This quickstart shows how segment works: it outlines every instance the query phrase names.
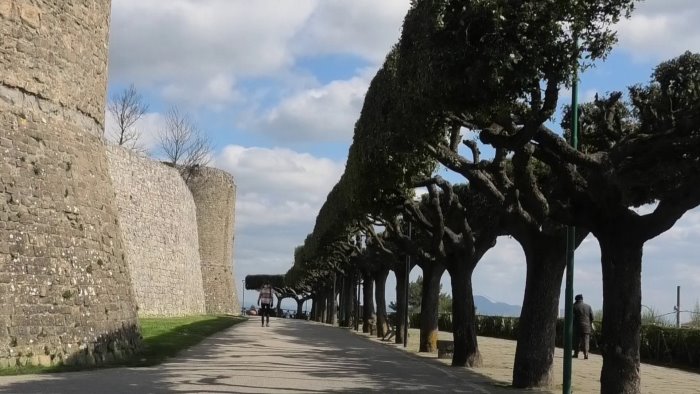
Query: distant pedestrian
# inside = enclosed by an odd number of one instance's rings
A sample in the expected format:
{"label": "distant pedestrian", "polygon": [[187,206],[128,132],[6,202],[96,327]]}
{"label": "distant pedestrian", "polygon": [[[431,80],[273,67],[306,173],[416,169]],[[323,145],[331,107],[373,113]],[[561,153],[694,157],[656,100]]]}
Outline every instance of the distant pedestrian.
{"label": "distant pedestrian", "polygon": [[[261,322],[263,327],[267,324],[269,328],[269,322],[270,312],[273,305],[274,298],[273,297],[274,292],[272,288],[269,283],[265,283],[260,291],[258,300],[258,304],[261,308],[260,313],[262,321]],[[267,321],[265,320],[267,317]]]}
{"label": "distant pedestrian", "polygon": [[574,352],[573,357],[578,359],[578,352],[583,349],[584,359],[588,359],[590,337],[594,318],[590,305],[583,302],[583,296],[579,294],[575,296],[575,302],[573,306],[574,324]]}

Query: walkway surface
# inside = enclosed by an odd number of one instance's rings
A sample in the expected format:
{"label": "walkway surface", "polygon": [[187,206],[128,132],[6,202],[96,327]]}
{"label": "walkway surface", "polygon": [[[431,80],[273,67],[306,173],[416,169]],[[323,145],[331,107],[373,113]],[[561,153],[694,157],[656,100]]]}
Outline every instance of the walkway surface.
{"label": "walkway surface", "polygon": [[[211,337],[166,363],[153,368],[119,368],[56,374],[0,377],[0,393],[247,393],[251,392],[266,393],[392,392],[409,391],[424,393],[460,392],[465,393],[515,393],[520,391],[507,388],[512,359],[506,360],[509,346],[514,347],[511,341],[479,339],[486,365],[477,372],[462,368],[452,368],[435,359],[434,355],[421,357],[403,350],[396,345],[379,342],[348,330],[310,322],[287,319],[273,319],[270,327],[260,327],[258,320],[245,322]],[[678,376],[669,377],[667,368],[651,376],[645,376],[650,370],[643,367],[643,380],[658,380],[652,392],[698,392],[698,379],[684,379],[698,375],[678,372],[683,380],[682,391],[674,391],[672,386]],[[597,378],[588,380],[586,375],[576,377],[587,380],[576,392],[596,392],[599,388]],[[599,373],[600,361],[592,357],[588,366]],[[417,331],[408,336],[413,340],[417,337]]]}

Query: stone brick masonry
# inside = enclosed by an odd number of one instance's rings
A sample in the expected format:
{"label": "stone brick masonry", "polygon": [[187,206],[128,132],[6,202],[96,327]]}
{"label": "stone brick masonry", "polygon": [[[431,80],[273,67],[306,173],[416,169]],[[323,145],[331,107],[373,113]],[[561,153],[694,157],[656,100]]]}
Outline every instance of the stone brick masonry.
{"label": "stone brick masonry", "polygon": [[232,176],[220,170],[201,168],[186,186],[178,172],[161,164],[112,147],[108,156],[103,140],[109,17],[110,0],[0,0],[0,367],[30,364],[51,365],[61,363],[102,364],[136,351],[142,346],[137,317],[137,301],[143,315],[180,315],[200,313],[238,313],[233,267],[235,188]]}
{"label": "stone brick masonry", "polygon": [[135,351],[140,344],[135,304],[123,248],[104,147],[101,139],[106,85],[107,39],[110,1],[18,0],[0,0],[0,301],[0,365],[74,363],[102,363]]}
{"label": "stone brick masonry", "polygon": [[233,178],[229,173],[217,169],[206,167],[196,171],[188,181],[188,185],[192,193],[197,209],[197,217],[199,241],[205,299],[205,305],[207,313],[214,313],[237,314],[240,310],[234,278],[233,263],[233,254],[236,188]]}
{"label": "stone brick masonry", "polygon": [[195,203],[191,193],[180,174],[176,169],[116,146],[109,146],[107,152],[110,172],[115,190],[121,229],[138,309],[139,316],[173,316],[205,314]]}

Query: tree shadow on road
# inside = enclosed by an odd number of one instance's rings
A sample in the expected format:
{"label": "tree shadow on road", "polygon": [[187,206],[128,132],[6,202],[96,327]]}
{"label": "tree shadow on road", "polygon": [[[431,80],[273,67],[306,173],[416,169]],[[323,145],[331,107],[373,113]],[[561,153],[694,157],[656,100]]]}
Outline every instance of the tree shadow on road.
{"label": "tree shadow on road", "polygon": [[171,392],[184,393],[215,392],[219,393],[262,392],[353,393],[410,391],[424,393],[462,392],[467,393],[513,393],[518,391],[497,386],[499,383],[473,371],[462,368],[452,368],[431,359],[425,359],[351,333],[348,330],[305,321],[278,319],[265,331],[249,326],[245,331],[236,331],[250,323],[239,325],[208,338],[199,345],[184,351],[175,358],[155,367],[106,369],[55,374],[0,378],[0,393],[76,393],[164,393]]}

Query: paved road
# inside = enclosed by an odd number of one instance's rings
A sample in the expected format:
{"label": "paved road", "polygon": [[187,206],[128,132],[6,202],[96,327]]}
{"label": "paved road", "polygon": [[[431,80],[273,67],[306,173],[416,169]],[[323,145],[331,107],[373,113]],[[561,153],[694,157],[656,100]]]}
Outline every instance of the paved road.
{"label": "paved road", "polygon": [[390,346],[363,338],[346,330],[310,322],[287,319],[273,319],[270,327],[261,328],[256,319],[240,324],[214,336],[166,363],[153,368],[120,368],[57,374],[0,377],[0,393],[201,393],[265,393],[392,392],[405,391],[442,393],[446,392],[483,393],[516,392],[495,386],[495,382],[464,369],[455,369],[445,366],[434,360],[423,359]]}

